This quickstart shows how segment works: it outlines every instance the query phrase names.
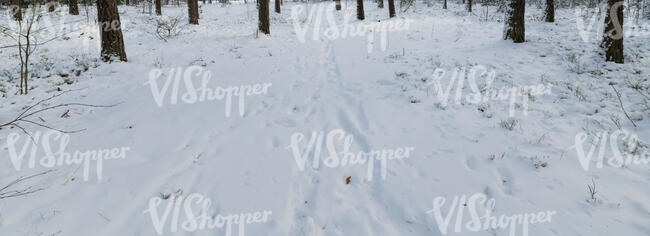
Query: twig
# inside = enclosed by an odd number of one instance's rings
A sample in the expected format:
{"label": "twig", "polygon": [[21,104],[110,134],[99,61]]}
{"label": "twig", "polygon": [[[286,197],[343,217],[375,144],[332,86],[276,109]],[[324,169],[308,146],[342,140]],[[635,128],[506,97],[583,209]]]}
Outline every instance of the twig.
{"label": "twig", "polygon": [[637,126],[634,122],[629,116],[625,110],[622,102],[620,94],[612,84],[609,85],[614,89],[615,93],[616,94],[622,110],[625,115],[628,119],[633,125],[634,127],[638,127]]}
{"label": "twig", "polygon": [[82,131],[86,129],[74,130],[63,130],[59,129],[40,123],[27,119],[28,118],[35,115],[45,111],[52,110],[61,107],[77,106],[88,107],[100,107],[104,108],[117,106],[119,104],[107,105],[98,105],[79,103],[67,103],[50,106],[46,106],[45,108],[35,109],[38,105],[43,104],[48,101],[72,91],[77,91],[75,90],[68,90],[66,91],[52,95],[50,98],[43,99],[28,107],[15,118],[12,120],[3,124],[0,124],[0,128],[7,126],[14,126],[20,128],[26,135],[27,133],[34,142],[34,138],[29,134],[25,128],[21,126],[21,123],[27,123],[42,127],[48,129],[57,131],[63,133],[76,133]]}
{"label": "twig", "polygon": [[8,189],[20,183],[39,176],[47,174],[56,170],[49,170],[36,174],[28,176],[19,177],[19,178],[11,182],[5,186],[1,188],[0,189],[0,199],[15,197],[22,196],[37,192],[46,189],[44,188],[34,188],[34,186],[31,186],[21,190],[17,190],[5,191]]}

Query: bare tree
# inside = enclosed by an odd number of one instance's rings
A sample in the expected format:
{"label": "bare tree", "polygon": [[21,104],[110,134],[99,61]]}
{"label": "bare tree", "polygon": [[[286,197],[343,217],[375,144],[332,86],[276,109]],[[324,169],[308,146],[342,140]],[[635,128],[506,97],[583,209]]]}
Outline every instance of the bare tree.
{"label": "bare tree", "polygon": [[468,0],[467,3],[467,8],[468,12],[472,12],[472,0]]}
{"label": "bare tree", "polygon": [[127,56],[125,50],[119,15],[117,8],[117,0],[97,0],[98,21],[101,40],[101,55],[104,61],[109,61],[114,56],[119,57],[119,60],[123,61],[127,61]]}
{"label": "bare tree", "polygon": [[443,7],[443,9],[447,9],[447,0],[444,0]]}
{"label": "bare tree", "polygon": [[395,11],[395,7],[394,0],[388,0],[389,16],[391,18],[396,16]]}
{"label": "bare tree", "polygon": [[200,23],[198,21],[199,17],[198,4],[198,0],[188,0],[187,2],[188,6],[189,20],[189,24],[199,25],[198,24]]}
{"label": "bare tree", "polygon": [[624,56],[623,51],[624,47],[623,42],[624,35],[623,34],[623,10],[624,4],[623,0],[608,0],[606,17],[604,21],[605,27],[603,36],[603,40],[600,46],[604,49],[605,53],[605,61],[613,61],[616,63],[624,63]]}
{"label": "bare tree", "polygon": [[269,8],[269,0],[258,0],[258,29],[265,34],[269,35],[270,33],[270,29]]}
{"label": "bare tree", "polygon": [[276,0],[274,1],[275,3],[275,12],[277,13],[281,13],[280,0]]}
{"label": "bare tree", "polygon": [[649,21],[650,19],[650,0],[644,0],[645,4],[644,5],[644,13],[645,19],[646,17]]}
{"label": "bare tree", "polygon": [[341,9],[341,0],[335,0],[335,7],[337,11],[340,11]]}
{"label": "bare tree", "polygon": [[161,2],[161,0],[155,0],[156,15],[160,15],[158,16],[162,15]]}
{"label": "bare tree", "polygon": [[384,0],[379,0],[377,1],[378,3],[378,8],[384,8]]}
{"label": "bare tree", "polygon": [[0,26],[0,33],[14,40],[18,44],[4,47],[14,47],[18,48],[18,57],[20,61],[20,94],[28,94],[29,90],[28,79],[30,75],[29,65],[30,66],[31,55],[35,52],[38,45],[37,39],[35,32],[41,31],[34,29],[35,24],[42,16],[40,10],[41,5],[35,2],[28,13],[21,16],[16,25],[15,29],[7,28],[9,27]]}
{"label": "bare tree", "polygon": [[77,0],[68,0],[69,14],[72,15],[79,15],[79,11],[78,2]]}
{"label": "bare tree", "polygon": [[362,20],[366,19],[365,18],[364,10],[363,5],[363,0],[357,0],[357,19]]}
{"label": "bare tree", "polygon": [[505,22],[504,35],[504,40],[511,39],[513,42],[518,43],[525,42],[525,0],[506,0]]}
{"label": "bare tree", "polygon": [[546,0],[545,18],[545,21],[548,22],[554,22],[554,0]]}

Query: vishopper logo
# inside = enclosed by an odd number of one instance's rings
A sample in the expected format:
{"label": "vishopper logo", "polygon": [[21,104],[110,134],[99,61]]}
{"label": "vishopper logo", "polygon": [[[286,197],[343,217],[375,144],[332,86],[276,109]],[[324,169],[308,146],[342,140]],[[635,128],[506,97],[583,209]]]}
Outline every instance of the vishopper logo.
{"label": "vishopper logo", "polygon": [[[253,223],[262,223],[267,222],[269,217],[273,211],[261,211],[246,213],[222,215],[213,213],[211,209],[212,200],[198,193],[193,193],[185,198],[182,195],[182,191],[162,197],[154,197],[149,200],[148,205],[148,209],[143,212],[144,214],[149,213],[156,233],[160,235],[164,234],[166,224],[171,215],[171,221],[169,224],[169,232],[174,233],[178,232],[179,228],[188,232],[194,232],[198,230],[212,230],[225,228],[225,235],[228,236],[232,235],[233,225],[237,225],[238,235],[242,236],[245,235],[245,225]],[[163,201],[168,201],[161,216],[158,210]],[[186,220],[181,222],[181,206]]]}
{"label": "vishopper logo", "polygon": [[[515,115],[516,102],[519,97],[523,105],[523,114],[527,115],[528,110],[529,96],[546,95],[551,95],[551,84],[530,86],[503,87],[498,89],[491,87],[496,74],[494,70],[489,70],[484,66],[478,65],[471,68],[468,73],[466,67],[458,67],[449,76],[445,69],[441,68],[436,69],[433,74],[433,78],[429,85],[432,86],[436,94],[439,104],[443,107],[447,107],[452,89],[456,84],[454,101],[457,105],[461,104],[463,96],[463,90],[466,79],[471,90],[471,94],[466,95],[464,102],[472,104],[486,103],[492,101],[505,100],[509,100],[509,116],[512,117]],[[450,80],[445,88],[442,84],[442,79],[450,76]],[[479,86],[476,80],[480,78],[484,78],[485,82],[483,86]]]}
{"label": "vishopper logo", "polygon": [[[607,152],[607,143],[609,143],[612,155],[607,158],[607,164],[612,167],[617,168],[622,168],[631,165],[647,165],[650,161],[647,146],[643,144],[635,133],[625,130],[617,130],[609,134],[609,131],[603,131],[591,136],[594,137],[589,141],[589,136],[585,133],[580,133],[575,136],[575,145],[570,148],[576,148],[576,153],[583,170],[588,171],[591,165],[596,150],[598,147],[598,155],[596,160],[596,168],[603,168],[605,161],[605,156]],[[585,152],[585,142],[589,148],[588,152]],[[624,149],[618,148],[621,143]]]}
{"label": "vishopper logo", "polygon": [[[602,5],[603,9],[598,12],[585,7],[578,7],[575,9],[576,25],[578,29],[578,32],[584,43],[588,43],[592,41],[601,41],[604,33],[604,22],[607,15],[606,5]],[[626,24],[619,22],[617,17],[612,17],[611,20],[614,28],[606,32],[606,36],[616,40],[625,37],[650,37],[650,24],[644,23],[639,24],[638,21],[630,21]],[[609,11],[611,16],[616,16],[617,11],[621,8],[625,7],[623,2],[616,2]],[[588,24],[584,21],[588,19]]]}
{"label": "vishopper logo", "polygon": [[[304,17],[305,7],[302,5],[293,6],[291,12],[291,17],[295,31],[299,41],[304,43],[307,38],[307,33],[311,28],[312,34],[311,40],[318,41],[322,37],[331,40],[342,39],[350,37],[363,36],[367,36],[367,50],[369,54],[373,52],[375,41],[375,36],[378,34],[380,38],[380,47],[382,51],[385,51],[388,45],[388,32],[403,31],[409,31],[411,20],[405,19],[391,19],[383,21],[369,22],[369,20],[351,23],[354,18],[356,13],[352,7],[347,7],[343,3],[343,22],[339,25],[334,14],[339,15],[335,9],[335,3],[321,3],[312,5],[306,19]],[[322,27],[323,17],[324,13],[329,27],[327,28]]]}
{"label": "vishopper logo", "polygon": [[[157,68],[149,72],[149,79],[147,83],[151,89],[153,98],[158,106],[162,108],[167,93],[171,86],[171,93],[169,96],[169,104],[174,105],[180,101],[189,104],[193,104],[199,102],[212,101],[216,100],[220,101],[225,99],[225,113],[226,117],[230,117],[232,106],[232,101],[235,96],[238,100],[239,113],[242,117],[245,112],[245,96],[268,94],[268,89],[273,85],[270,83],[223,87],[219,86],[212,88],[209,85],[211,78],[211,72],[200,66],[191,66],[187,68],[180,67],[171,69],[166,73]],[[164,74],[167,74],[161,88],[159,81]],[[185,89],[185,93],[181,94],[181,80]],[[199,87],[195,86],[198,82]]]}
{"label": "vishopper logo", "polygon": [[[346,135],[345,131],[341,129],[337,129],[328,132],[326,136],[324,131],[316,131],[312,132],[308,142],[302,144],[305,140],[305,134],[301,133],[294,133],[291,137],[291,144],[286,148],[291,150],[300,171],[304,171],[310,153],[313,158],[311,167],[314,169],[319,169],[321,162],[321,153],[324,141],[329,155],[323,159],[323,163],[326,167],[333,168],[355,165],[362,165],[367,164],[367,177],[368,181],[372,181],[376,161],[380,162],[381,174],[382,179],[386,180],[387,170],[387,162],[390,160],[399,160],[410,157],[414,148],[410,147],[390,149],[374,150],[367,152],[360,151],[356,152],[351,151],[351,147],[354,139],[351,134]],[[336,150],[342,147],[343,151]]]}
{"label": "vishopper logo", "polygon": [[[47,131],[42,133],[38,131],[29,136],[16,133],[10,133],[7,138],[6,146],[13,166],[18,172],[22,169],[26,156],[27,158],[27,168],[34,169],[38,164],[44,168],[52,168],[65,165],[83,165],[83,180],[88,182],[91,168],[91,162],[95,162],[97,181],[101,181],[103,174],[103,162],[109,160],[126,159],[126,152],[130,150],[130,147],[124,147],[108,149],[103,149],[79,151],[77,150],[71,152],[67,151],[67,147],[70,142],[70,135],[56,131]],[[38,158],[40,149],[44,155]],[[54,142],[58,141],[58,146],[53,146]],[[23,145],[19,145],[22,138]]]}
{"label": "vishopper logo", "polygon": [[[536,224],[550,222],[557,211],[541,211],[537,213],[531,213],[507,215],[501,215],[497,216],[493,215],[496,202],[494,198],[488,199],[486,195],[482,193],[477,193],[470,196],[469,198],[465,195],[455,196],[447,212],[446,216],[443,217],[442,209],[447,200],[445,197],[440,196],[433,199],[433,208],[425,213],[433,214],[440,232],[445,236],[449,231],[449,225],[456,214],[455,224],[452,232],[460,233],[463,227],[469,231],[474,232],[489,230],[509,229],[509,235],[513,236],[517,235],[517,225],[521,225],[521,235],[528,236],[529,228],[529,224]],[[469,214],[469,220],[465,222],[464,217],[465,209]]]}

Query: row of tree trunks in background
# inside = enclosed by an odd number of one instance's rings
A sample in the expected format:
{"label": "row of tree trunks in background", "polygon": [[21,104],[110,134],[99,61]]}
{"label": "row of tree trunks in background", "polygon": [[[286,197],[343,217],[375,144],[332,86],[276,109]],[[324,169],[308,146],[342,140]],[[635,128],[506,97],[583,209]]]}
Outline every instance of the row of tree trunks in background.
{"label": "row of tree trunks in background", "polygon": [[101,55],[104,61],[108,61],[117,56],[121,61],[127,61],[127,57],[124,45],[120,19],[117,7],[117,0],[97,0],[97,13],[100,30],[101,46]]}
{"label": "row of tree trunks in background", "polygon": [[520,43],[525,42],[525,0],[506,0],[506,19],[504,33],[504,39],[512,39],[512,41],[516,43]]}

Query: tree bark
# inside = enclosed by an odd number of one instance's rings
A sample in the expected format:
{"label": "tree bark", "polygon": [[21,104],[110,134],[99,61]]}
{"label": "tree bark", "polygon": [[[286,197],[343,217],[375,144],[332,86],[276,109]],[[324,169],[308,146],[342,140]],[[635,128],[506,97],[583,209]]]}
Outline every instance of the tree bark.
{"label": "tree bark", "polygon": [[513,42],[518,43],[525,42],[525,0],[506,0],[506,10],[505,12],[506,16],[504,34],[504,39],[512,39]]}
{"label": "tree bark", "polygon": [[47,3],[48,8],[48,12],[54,12],[55,10],[55,6],[56,2],[53,0],[48,0]]}
{"label": "tree bark", "polygon": [[198,0],[187,0],[188,8],[189,24],[191,24],[198,25],[199,23],[198,18],[199,20],[198,4]]}
{"label": "tree bark", "polygon": [[161,7],[162,3],[161,0],[155,0],[156,14],[157,15],[162,15],[162,11]]}
{"label": "tree bark", "polygon": [[384,8],[384,0],[378,0],[378,8]]}
{"label": "tree bark", "polygon": [[644,14],[646,19],[650,20],[650,0],[645,0]]}
{"label": "tree bark", "polygon": [[340,11],[341,9],[341,0],[335,0],[335,7],[337,11]]}
{"label": "tree bark", "polygon": [[366,19],[365,18],[364,10],[363,5],[363,0],[357,0],[357,19],[362,20]]}
{"label": "tree bark", "polygon": [[68,0],[69,12],[70,15],[79,15],[79,11],[78,4],[77,0]]}
{"label": "tree bark", "polygon": [[265,34],[269,35],[270,33],[270,29],[269,8],[269,0],[258,0],[258,21],[259,19],[258,26],[259,30]]}
{"label": "tree bark", "polygon": [[11,8],[13,15],[13,19],[16,21],[22,21],[22,11],[21,0],[12,0],[11,3]]}
{"label": "tree bark", "polygon": [[97,6],[99,27],[101,42],[101,55],[104,61],[109,61],[114,56],[119,57],[119,60],[123,61],[127,61],[121,28],[121,24],[117,7],[117,0],[97,0]]}
{"label": "tree bark", "polygon": [[554,0],[546,0],[545,18],[545,21],[548,22],[554,22]]}
{"label": "tree bark", "polygon": [[275,7],[275,12],[277,13],[281,13],[280,0],[274,0],[275,2],[274,1]]}
{"label": "tree bark", "polygon": [[624,59],[623,48],[624,50],[623,39],[624,35],[623,34],[623,0],[608,0],[607,7],[607,14],[604,21],[605,27],[604,31],[603,40],[600,46],[605,50],[605,57],[606,61],[613,61],[616,63],[624,63]]}
{"label": "tree bark", "polygon": [[389,16],[391,18],[396,16],[395,11],[395,7],[394,0],[388,0]]}

